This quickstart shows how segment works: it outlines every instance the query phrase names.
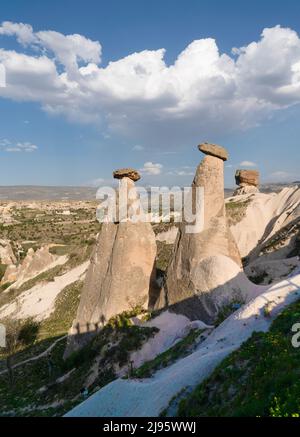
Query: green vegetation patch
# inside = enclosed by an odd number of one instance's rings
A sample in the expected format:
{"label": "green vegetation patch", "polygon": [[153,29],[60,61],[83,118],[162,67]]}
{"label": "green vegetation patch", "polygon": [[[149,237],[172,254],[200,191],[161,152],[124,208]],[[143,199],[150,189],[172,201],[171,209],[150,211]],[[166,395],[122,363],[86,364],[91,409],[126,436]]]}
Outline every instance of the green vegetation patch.
{"label": "green vegetation patch", "polygon": [[44,321],[41,324],[39,335],[39,339],[42,339],[50,337],[54,337],[66,334],[70,328],[75,317],[80,300],[80,297],[83,286],[83,281],[76,281],[63,289],[59,294],[56,299],[55,304],[55,311]]}
{"label": "green vegetation patch", "polygon": [[167,244],[163,242],[157,241],[157,252],[156,263],[156,267],[159,271],[164,272],[166,271],[170,261],[173,251],[174,244]]}
{"label": "green vegetation patch", "polygon": [[[88,387],[89,394],[93,393],[116,378],[115,369],[128,364],[130,352],[140,348],[145,341],[157,332],[157,328],[146,328],[133,325],[130,319],[141,312],[140,307],[113,318],[100,332],[95,335],[85,347],[71,355],[67,360],[63,359],[67,339],[59,336],[55,336],[43,339],[46,330],[51,328],[53,333],[62,329],[59,321],[61,306],[66,309],[67,302],[71,297],[76,298],[80,287],[80,283],[74,283],[72,287],[77,287],[77,293],[74,288],[65,289],[65,293],[60,295],[56,310],[49,320],[39,326],[37,341],[25,350],[13,356],[13,364],[19,363],[25,359],[32,358],[48,349],[55,341],[59,340],[51,350],[51,356],[47,353],[36,359],[13,369],[12,379],[7,372],[0,374],[0,403],[1,407],[0,416],[61,416],[83,400],[81,393],[81,388]],[[5,369],[5,362],[3,359],[0,363],[1,370]],[[87,382],[88,378],[92,382],[87,387]]]}
{"label": "green vegetation patch", "polygon": [[[50,347],[51,342],[43,341],[51,338],[55,338],[66,334],[70,328],[75,317],[79,303],[81,291],[83,286],[83,281],[76,281],[66,287],[60,292],[55,301],[55,309],[49,317],[43,321],[37,324],[34,320],[28,319],[22,322],[17,321],[3,320],[1,322],[6,325],[14,323],[19,330],[21,326],[25,333],[33,327],[38,326],[35,337],[31,343],[25,342],[20,342],[14,353],[14,364],[30,358],[43,352],[44,348]],[[6,356],[2,349],[0,356],[2,358]]]}
{"label": "green vegetation patch", "polygon": [[251,202],[251,199],[243,200],[245,201],[231,199],[233,200],[228,201],[225,203],[227,219],[228,219],[229,226],[232,226],[238,223],[245,217],[247,208]]}
{"label": "green vegetation patch", "polygon": [[294,324],[300,322],[300,300],[284,310],[276,319],[267,333],[256,332],[236,351],[223,360],[210,377],[204,381],[185,399],[180,402],[178,412],[179,416],[193,417],[204,416],[298,416],[300,412],[300,348],[294,348],[291,343],[292,334],[291,329]]}
{"label": "green vegetation patch", "polygon": [[[72,202],[66,203],[63,209],[59,202],[56,210],[55,206],[55,202],[52,202],[52,209],[49,209],[46,202],[44,209],[34,209],[23,207],[12,209],[13,218],[18,222],[13,224],[4,226],[0,226],[2,238],[8,239],[14,242],[18,242],[23,246],[24,254],[29,247],[41,247],[42,245],[55,243],[58,244],[65,244],[80,245],[86,240],[90,239],[92,235],[96,235],[101,228],[101,224],[96,220],[96,208],[97,204],[94,202],[85,202],[85,208],[72,208]],[[70,211],[70,215],[66,216],[60,213],[64,208]],[[22,242],[35,239],[34,243],[28,244]]]}

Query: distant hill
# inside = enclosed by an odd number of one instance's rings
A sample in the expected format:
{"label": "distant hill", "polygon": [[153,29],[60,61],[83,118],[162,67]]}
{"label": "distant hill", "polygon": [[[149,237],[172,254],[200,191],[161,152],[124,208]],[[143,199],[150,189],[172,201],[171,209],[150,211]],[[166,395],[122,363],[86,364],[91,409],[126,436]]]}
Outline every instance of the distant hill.
{"label": "distant hill", "polygon": [[293,181],[295,182],[285,183],[266,183],[261,185],[260,187],[260,191],[266,193],[274,192],[278,192],[282,190],[283,188],[292,186],[299,185],[300,187],[300,181]]}
{"label": "distant hill", "polygon": [[[268,194],[269,193],[273,192],[277,193],[281,191],[283,188],[288,187],[299,185],[300,187],[300,181],[289,182],[283,183],[265,183],[260,185],[259,188],[260,192]],[[233,189],[225,188],[225,198],[230,197],[233,193],[235,189]]]}
{"label": "distant hill", "polygon": [[64,201],[73,200],[77,201],[95,200],[97,188],[87,187],[65,186],[0,186],[0,200],[25,201],[39,201],[43,200],[48,201]]}
{"label": "distant hill", "polygon": [[[23,201],[65,201],[78,201],[83,200],[81,201],[95,200],[96,196],[97,187],[88,187],[80,186],[82,187],[70,186],[40,186],[0,186],[0,200]],[[300,185],[300,181],[296,181],[291,183],[274,183],[262,184],[260,187],[260,191],[266,193],[281,191],[284,187],[296,185]],[[225,188],[225,198],[229,197],[234,193],[234,188]]]}

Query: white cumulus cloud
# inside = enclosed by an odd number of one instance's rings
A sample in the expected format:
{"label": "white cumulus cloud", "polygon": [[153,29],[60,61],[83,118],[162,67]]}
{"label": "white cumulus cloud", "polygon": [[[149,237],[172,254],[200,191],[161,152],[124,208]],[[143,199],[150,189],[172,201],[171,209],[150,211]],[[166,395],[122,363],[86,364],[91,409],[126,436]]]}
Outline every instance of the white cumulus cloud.
{"label": "white cumulus cloud", "polygon": [[0,49],[0,62],[4,65],[6,73],[6,87],[0,89],[0,96],[16,100],[39,102],[44,110],[52,114],[62,114],[72,121],[94,123],[101,126],[105,132],[121,134],[147,147],[178,147],[186,142],[195,141],[202,137],[242,130],[255,126],[278,110],[300,103],[300,38],[294,30],[277,26],[263,30],[260,38],[242,47],[235,48],[231,54],[221,53],[215,40],[211,38],[194,40],[180,53],[172,65],[167,65],[164,58],[166,49],[141,51],[101,66],[102,47],[100,42],[91,40],[80,34],[66,35],[50,30],[34,31],[30,24],[5,22],[0,27],[0,36],[15,37],[20,44],[19,51]]}
{"label": "white cumulus cloud", "polygon": [[157,175],[161,174],[161,173],[163,166],[162,164],[158,163],[146,162],[143,167],[143,168],[140,169],[141,172],[146,175]]}
{"label": "white cumulus cloud", "polygon": [[250,167],[255,167],[258,165],[254,162],[245,160],[246,161],[242,161],[239,165],[241,166]]}

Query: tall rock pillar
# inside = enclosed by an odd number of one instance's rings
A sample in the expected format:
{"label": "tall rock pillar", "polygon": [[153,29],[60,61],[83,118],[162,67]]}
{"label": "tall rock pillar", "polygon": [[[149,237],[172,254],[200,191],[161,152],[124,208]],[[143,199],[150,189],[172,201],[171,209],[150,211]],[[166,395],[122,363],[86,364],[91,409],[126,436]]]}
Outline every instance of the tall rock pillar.
{"label": "tall rock pillar", "polygon": [[[191,188],[204,187],[204,227],[199,233],[187,233],[187,223],[183,222],[180,226],[175,245],[172,259],[167,271],[165,287],[161,294],[158,308],[168,304],[170,309],[180,312],[191,318],[211,322],[218,311],[218,306],[215,294],[221,295],[225,290],[218,290],[219,286],[228,282],[241,268],[241,259],[237,246],[229,228],[226,217],[224,194],[224,162],[228,157],[227,150],[217,145],[204,143],[198,146],[200,151],[206,155],[198,167]],[[228,264],[232,266],[228,270]],[[227,269],[224,273],[221,269]]]}
{"label": "tall rock pillar", "polygon": [[[155,280],[155,271],[156,245],[155,236],[150,223],[144,221],[138,195],[136,191],[134,182],[140,178],[139,174],[133,169],[122,169],[114,172],[114,177],[120,180],[119,185],[119,193],[130,192],[129,209],[134,203],[135,209],[140,215],[133,220],[129,212],[127,220],[110,223],[103,223],[98,238],[87,274],[76,318],[71,329],[67,348],[65,356],[84,345],[92,334],[103,326],[114,316],[137,306],[147,309],[152,286]],[[119,194],[117,204],[123,203]],[[125,215],[123,210],[120,215]]]}

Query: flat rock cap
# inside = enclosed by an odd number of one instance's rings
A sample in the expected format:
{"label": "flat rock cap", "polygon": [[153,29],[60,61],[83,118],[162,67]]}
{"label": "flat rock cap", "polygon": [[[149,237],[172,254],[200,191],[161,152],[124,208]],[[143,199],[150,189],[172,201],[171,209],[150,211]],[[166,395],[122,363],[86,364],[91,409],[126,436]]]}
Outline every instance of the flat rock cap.
{"label": "flat rock cap", "polygon": [[123,169],[119,169],[113,172],[113,177],[116,179],[121,179],[125,177],[127,177],[134,181],[134,182],[138,181],[141,177],[137,170],[130,168],[121,168]]}
{"label": "flat rock cap", "polygon": [[248,170],[240,169],[236,171],[235,176],[236,184],[239,185],[250,185],[258,187],[259,183],[259,171],[255,170]]}
{"label": "flat rock cap", "polygon": [[221,159],[225,162],[228,158],[228,153],[226,149],[222,147],[215,144],[205,143],[207,142],[200,144],[198,147],[199,150],[205,154],[213,156]]}

